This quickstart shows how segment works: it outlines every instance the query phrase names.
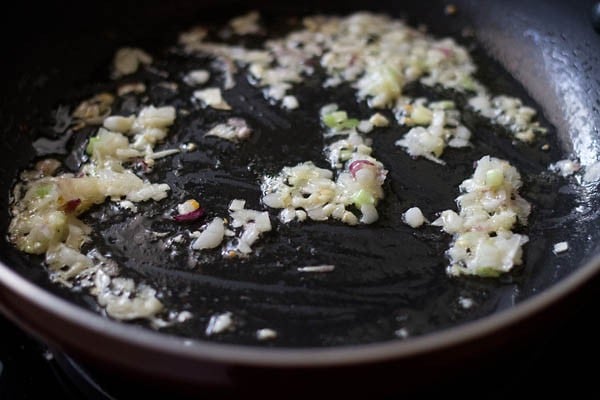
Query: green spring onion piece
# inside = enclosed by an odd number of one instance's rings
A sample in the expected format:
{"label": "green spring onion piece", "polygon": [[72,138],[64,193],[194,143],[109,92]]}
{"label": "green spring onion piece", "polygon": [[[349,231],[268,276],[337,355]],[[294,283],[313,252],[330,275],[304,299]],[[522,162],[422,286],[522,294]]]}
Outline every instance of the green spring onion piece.
{"label": "green spring onion piece", "polygon": [[354,118],[350,118],[352,119],[348,119],[341,124],[341,127],[344,129],[351,129],[356,128],[359,124],[359,120]]}
{"label": "green spring onion piece", "polygon": [[90,138],[88,144],[86,148],[86,153],[91,156],[93,153],[95,144],[99,141],[99,139],[96,135],[95,137]]}
{"label": "green spring onion piece", "polygon": [[344,111],[337,111],[324,115],[322,119],[324,124],[328,127],[333,129],[338,128],[340,124],[341,124],[348,119],[347,113]]}
{"label": "green spring onion piece", "polygon": [[362,189],[355,193],[352,197],[352,202],[359,208],[363,206],[364,205],[371,205],[375,204],[375,199],[371,193],[363,189]]}
{"label": "green spring onion piece", "polygon": [[491,169],[486,172],[485,184],[490,187],[492,188],[496,188],[502,185],[504,181],[504,176],[502,170],[498,169]]}
{"label": "green spring onion piece", "polygon": [[51,190],[51,185],[42,185],[36,188],[35,194],[40,198],[43,198],[49,194]]}

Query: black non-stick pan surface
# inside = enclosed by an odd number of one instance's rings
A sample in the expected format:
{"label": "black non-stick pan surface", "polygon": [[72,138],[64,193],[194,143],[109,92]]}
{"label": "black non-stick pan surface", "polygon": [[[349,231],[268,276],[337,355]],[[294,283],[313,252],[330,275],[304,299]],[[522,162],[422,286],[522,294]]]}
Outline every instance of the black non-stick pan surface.
{"label": "black non-stick pan surface", "polygon": [[[494,92],[514,95],[540,111],[540,120],[549,132],[531,145],[512,142],[508,134],[465,109],[462,116],[473,133],[473,148],[446,150],[444,167],[423,159],[414,160],[393,144],[406,130],[394,124],[373,134],[375,156],[390,170],[377,224],[353,227],[333,222],[276,223],[248,259],[223,259],[218,250],[190,258],[188,249],[172,252],[153,232],[175,232],[200,226],[202,222],[183,226],[163,216],[186,198],[197,198],[208,212],[204,220],[226,214],[227,205],[232,198],[246,199],[248,208],[260,209],[260,177],[307,159],[326,167],[317,110],[325,104],[336,102],[351,115],[365,117],[371,114],[365,104],[357,103],[349,86],[322,91],[317,76],[293,91],[301,101],[301,109],[288,112],[273,106],[240,74],[235,88],[223,94],[234,109],[229,113],[203,109],[190,103],[192,90],[180,82],[183,75],[192,68],[212,68],[211,84],[223,84],[210,58],[184,55],[172,49],[177,33],[195,23],[216,23],[249,9],[248,4],[216,6],[208,2],[147,3],[143,8],[129,3],[115,8],[103,3],[85,13],[72,4],[46,11],[56,19],[36,14],[12,36],[3,38],[13,63],[3,63],[4,87],[0,111],[2,139],[0,166],[0,226],[4,237],[9,222],[8,195],[19,171],[41,157],[54,156],[64,160],[66,170],[78,169],[91,128],[71,134],[57,130],[53,115],[59,106],[71,105],[101,91],[114,91],[120,82],[144,80],[148,87],[146,104],[170,105],[191,110],[190,115],[178,117],[162,150],[187,141],[198,142],[198,150],[159,160],[153,172],[143,175],[154,182],[167,182],[172,190],[167,200],[140,205],[140,216],[117,211],[108,202],[89,211],[84,220],[96,228],[93,244],[119,262],[125,275],[160,288],[166,308],[192,311],[194,318],[160,331],[184,337],[254,346],[319,347],[406,340],[469,322],[513,307],[561,281],[599,253],[600,233],[598,229],[600,197],[594,185],[581,185],[548,172],[548,164],[572,155],[591,165],[598,157],[599,139],[595,126],[598,119],[598,42],[588,21],[591,4],[581,1],[575,6],[557,2],[456,2],[458,13],[450,17],[443,12],[445,3],[381,2],[297,6],[257,2],[269,25],[279,32],[286,30],[283,17],[322,11],[343,13],[366,8],[406,17],[410,24],[425,23],[435,36],[451,35],[470,49],[479,67],[478,78]],[[473,162],[487,154],[509,160],[523,175],[522,195],[533,204],[523,265],[499,279],[451,278],[445,272],[449,236],[430,226],[415,230],[402,223],[401,215],[408,207],[419,206],[430,220],[441,210],[454,209],[459,183],[473,173]],[[73,292],[50,282],[39,258],[23,255],[2,239],[0,243],[0,261],[53,294],[100,313],[93,298],[84,292]],[[155,57],[154,70],[145,70],[118,82],[110,80],[108,67],[115,50],[124,45],[143,47]],[[244,117],[255,130],[250,141],[237,145],[204,136],[207,129],[231,116]],[[236,330],[207,338],[204,333],[211,314],[232,312]],[[451,98],[464,105],[464,96],[414,84],[406,88],[407,94]],[[335,271],[324,274],[299,273],[296,267],[334,263]],[[131,113],[142,103],[132,97],[117,102],[112,112]],[[279,334],[276,340],[258,343],[254,332],[261,328],[273,328]],[[556,256],[552,251],[552,244],[566,240],[570,251]],[[180,83],[176,93],[163,86],[165,80]],[[474,300],[472,308],[460,307],[460,297]]]}

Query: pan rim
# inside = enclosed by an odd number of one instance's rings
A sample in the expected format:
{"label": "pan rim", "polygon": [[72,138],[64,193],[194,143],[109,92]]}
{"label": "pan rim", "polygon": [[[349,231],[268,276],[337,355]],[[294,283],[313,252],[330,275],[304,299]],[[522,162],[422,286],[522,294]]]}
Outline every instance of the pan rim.
{"label": "pan rim", "polygon": [[[104,337],[140,349],[191,361],[221,363],[243,366],[273,367],[278,368],[292,367],[296,368],[346,366],[403,359],[443,350],[491,335],[502,328],[506,328],[538,313],[567,296],[600,272],[600,253],[559,282],[511,308],[489,315],[480,319],[405,340],[393,340],[375,343],[331,347],[281,348],[270,348],[211,342],[174,336],[110,319],[71,303],[39,287],[0,262],[0,285],[7,293],[46,311],[48,315]],[[26,319],[11,313],[0,300],[0,308],[8,317],[31,333],[61,344],[68,342],[33,330],[27,324]]]}

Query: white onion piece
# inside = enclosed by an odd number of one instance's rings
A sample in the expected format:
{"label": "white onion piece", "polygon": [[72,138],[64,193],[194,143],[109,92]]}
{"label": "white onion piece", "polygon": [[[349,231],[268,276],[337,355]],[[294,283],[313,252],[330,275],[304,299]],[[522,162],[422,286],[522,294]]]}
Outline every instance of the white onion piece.
{"label": "white onion piece", "polygon": [[195,250],[212,249],[220,246],[224,238],[225,234],[225,230],[224,223],[223,219],[217,217],[213,219],[199,235],[192,244],[192,248]]}

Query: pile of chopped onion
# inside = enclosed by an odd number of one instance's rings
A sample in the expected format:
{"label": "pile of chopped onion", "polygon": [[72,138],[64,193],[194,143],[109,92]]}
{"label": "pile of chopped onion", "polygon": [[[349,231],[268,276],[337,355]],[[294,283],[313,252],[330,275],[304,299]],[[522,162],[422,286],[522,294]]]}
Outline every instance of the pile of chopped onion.
{"label": "pile of chopped onion", "polygon": [[[90,161],[85,163],[77,175],[67,173],[56,176],[39,175],[37,179],[23,181],[20,185],[25,194],[17,196],[12,209],[13,216],[9,229],[10,240],[22,251],[33,254],[45,254],[45,260],[52,273],[53,279],[68,284],[82,275],[95,276],[93,290],[99,302],[110,316],[120,319],[149,318],[163,307],[154,296],[155,291],[142,285],[109,277],[93,257],[80,253],[81,246],[88,241],[92,230],[77,217],[93,205],[102,203],[107,199],[129,204],[129,208],[135,207],[133,203],[151,200],[157,201],[165,198],[170,189],[167,184],[155,184],[145,181],[124,166],[125,162],[141,157],[150,165],[157,158],[170,154],[179,150],[154,153],[153,147],[167,136],[167,128],[173,124],[176,110],[172,107],[157,108],[150,106],[131,116],[108,116],[104,118],[103,125],[89,141],[86,150]],[[97,102],[87,102],[88,106],[93,108]]]}
{"label": "pile of chopped onion", "polygon": [[451,262],[447,272],[452,275],[476,275],[484,277],[494,277],[511,270],[513,266],[522,264],[522,247],[528,240],[527,236],[511,232],[517,224],[526,225],[531,207],[529,203],[519,195],[518,190],[522,184],[518,171],[506,161],[484,155],[478,162],[473,177],[462,182],[460,188],[462,193],[457,199],[459,213],[449,210],[443,211],[440,217],[431,224],[441,226],[445,232],[453,235],[454,239],[452,245],[447,253]]}
{"label": "pile of chopped onion", "polygon": [[532,142],[535,138],[537,133],[545,133],[546,129],[540,126],[539,122],[534,120],[536,112],[533,108],[523,105],[521,99],[502,95],[493,97],[483,92],[469,100],[470,107],[493,122],[505,127],[510,130],[516,139],[525,142]]}
{"label": "pile of chopped onion", "polygon": [[[518,99],[502,95],[491,98],[486,87],[474,78],[476,67],[467,50],[449,38],[438,39],[388,16],[364,12],[358,12],[345,17],[317,15],[304,18],[303,28],[293,31],[282,38],[267,40],[261,49],[249,50],[241,47],[205,41],[206,31],[199,28],[181,35],[180,42],[188,53],[208,53],[221,61],[225,71],[225,89],[234,86],[233,74],[238,71],[237,65],[246,67],[252,83],[263,88],[266,97],[288,109],[299,107],[298,99],[288,94],[292,88],[314,74],[314,64],[319,61],[326,74],[324,88],[349,83],[355,88],[358,99],[367,101],[372,108],[395,108],[401,124],[416,126],[398,143],[413,157],[424,157],[443,164],[440,157],[446,146],[464,147],[469,145],[470,133],[459,121],[458,111],[453,107],[441,109],[439,104],[451,104],[447,102],[409,104],[403,96],[404,85],[417,81],[429,86],[438,86],[469,94],[471,107],[494,122],[510,129],[518,140],[531,142],[537,133],[546,132],[535,119],[535,110],[525,106]],[[333,130],[339,131],[358,127],[358,131],[366,133],[378,125],[371,121],[358,121],[344,116],[343,111],[334,110],[323,117],[323,122]],[[259,14],[252,13],[233,20],[236,26],[247,27],[253,32]]]}
{"label": "pile of chopped onion", "polygon": [[418,99],[411,102],[401,98],[396,107],[396,116],[400,124],[414,127],[408,131],[402,139],[396,141],[396,145],[404,148],[408,154],[414,157],[423,157],[441,164],[445,164],[440,158],[447,146],[458,148],[468,146],[471,133],[468,128],[460,123],[460,115],[452,101],[442,101],[427,103],[425,99]]}
{"label": "pile of chopped onion", "polygon": [[[355,225],[359,223],[369,224],[374,222],[378,219],[377,204],[383,197],[383,191],[382,186],[387,172],[381,163],[369,156],[355,153],[345,163],[345,168],[333,180],[333,171],[316,167],[312,162],[305,162],[292,167],[285,167],[278,176],[263,179],[263,203],[272,208],[281,209],[280,218],[284,224],[296,219],[302,221],[307,217],[316,221],[322,221],[332,218],[350,225]],[[361,212],[360,219],[351,209],[351,205]]]}
{"label": "pile of chopped onion", "polygon": [[[264,177],[262,187],[263,195],[262,202],[270,208],[282,209],[279,215],[280,220],[286,224],[294,220],[303,221],[307,218],[317,221],[323,221],[333,218],[349,225],[355,225],[359,223],[370,224],[378,220],[379,216],[376,207],[384,195],[382,187],[387,174],[385,167],[377,160],[371,156],[372,150],[370,140],[363,137],[357,130],[360,123],[357,119],[350,118],[345,111],[339,110],[337,104],[328,104],[320,109],[321,120],[326,129],[323,134],[326,139],[341,138],[326,145],[324,151],[329,160],[333,170],[319,168],[309,161],[290,167],[286,167],[275,177]],[[382,126],[384,117],[379,116],[375,122]]]}
{"label": "pile of chopped onion", "polygon": [[[283,101],[292,87],[314,73],[313,60],[318,58],[327,75],[324,86],[336,86],[344,82],[355,83],[359,98],[368,98],[372,107],[392,106],[401,95],[405,84],[419,80],[428,85],[440,85],[458,90],[476,90],[480,85],[471,77],[476,68],[466,50],[451,39],[438,40],[389,17],[360,11],[347,17],[323,16],[306,17],[303,21],[304,28],[292,32],[283,38],[265,41],[264,50],[247,50],[239,47],[203,41],[207,33],[199,28],[181,35],[180,42],[188,52],[207,53],[219,58],[227,69],[226,89],[234,84],[231,75],[237,71],[235,63],[246,66],[255,84],[265,88],[265,97],[277,101]],[[250,14],[232,20],[234,29],[249,33],[259,28],[254,26],[259,14]]]}
{"label": "pile of chopped onion", "polygon": [[207,136],[214,136],[233,142],[237,142],[248,139],[252,132],[251,128],[247,124],[246,120],[239,118],[230,118],[224,123],[218,124],[206,133]]}

